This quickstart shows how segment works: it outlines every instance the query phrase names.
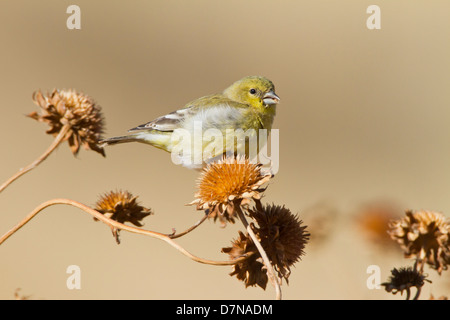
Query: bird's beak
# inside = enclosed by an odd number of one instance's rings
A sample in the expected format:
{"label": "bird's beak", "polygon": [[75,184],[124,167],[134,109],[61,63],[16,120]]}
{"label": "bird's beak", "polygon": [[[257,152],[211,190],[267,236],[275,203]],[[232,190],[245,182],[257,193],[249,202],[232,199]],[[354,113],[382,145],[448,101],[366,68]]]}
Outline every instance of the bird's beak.
{"label": "bird's beak", "polygon": [[271,105],[279,103],[280,99],[273,91],[268,91],[263,97],[263,101],[265,105]]}

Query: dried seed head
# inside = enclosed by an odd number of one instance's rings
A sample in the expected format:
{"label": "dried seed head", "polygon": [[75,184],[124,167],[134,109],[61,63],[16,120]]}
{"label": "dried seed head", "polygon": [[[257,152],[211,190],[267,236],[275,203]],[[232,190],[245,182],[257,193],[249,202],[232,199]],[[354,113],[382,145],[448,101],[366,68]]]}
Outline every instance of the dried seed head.
{"label": "dried seed head", "polygon": [[271,205],[261,206],[261,205],[249,210],[249,214],[257,223],[259,227],[255,227],[255,232],[260,240],[262,246],[266,252],[280,278],[283,277],[288,283],[288,278],[290,274],[290,267],[299,260],[304,253],[305,244],[309,241],[310,234],[306,230],[306,226],[302,226],[302,221],[287,208],[283,206]]}
{"label": "dried seed head", "polygon": [[239,201],[239,205],[248,205],[251,199],[260,199],[264,190],[261,186],[272,178],[272,175],[268,173],[263,173],[260,164],[254,164],[244,158],[227,158],[220,161],[209,164],[203,170],[198,183],[198,191],[195,195],[196,200],[190,203],[191,205],[196,204],[198,210],[209,210],[209,218],[219,219],[222,223],[229,222],[234,223],[235,214],[233,208],[233,202]]}
{"label": "dried seed head", "polygon": [[89,97],[74,90],[58,90],[54,89],[51,94],[43,95],[40,91],[36,91],[33,95],[33,101],[42,109],[42,113],[32,112],[28,116],[38,121],[47,123],[50,127],[46,132],[54,136],[58,135],[64,125],[69,125],[69,130],[64,139],[68,141],[70,147],[73,154],[77,154],[81,145],[88,149],[93,150],[105,156],[104,150],[98,143],[103,132],[103,118],[101,112],[101,108]]}
{"label": "dried seed head", "polygon": [[450,224],[448,219],[440,213],[429,211],[407,211],[406,216],[391,223],[389,233],[392,239],[396,240],[404,251],[406,258],[415,258],[417,261],[417,266],[419,270],[423,270],[424,263],[437,270],[440,275],[442,271],[447,269],[450,262]]}
{"label": "dried seed head", "polygon": [[[137,199],[139,197],[133,195],[127,191],[118,191],[114,192],[112,191],[101,196],[96,205],[95,209],[107,217],[120,223],[129,222],[140,227],[144,225],[140,221],[147,216],[154,213],[150,210],[138,204]],[[119,234],[119,230],[116,228],[112,228],[113,235],[116,239],[117,243],[120,243]]]}
{"label": "dried seed head", "polygon": [[260,256],[258,251],[252,240],[247,233],[246,235],[239,231],[239,238],[234,240],[231,247],[222,248],[222,252],[229,254],[231,260],[235,260],[244,256],[248,256],[248,258],[242,262],[233,265],[233,270],[230,274],[230,276],[236,275],[237,279],[244,281],[245,287],[258,285],[263,289],[265,289],[268,281],[268,277],[264,265],[259,258]]}
{"label": "dried seed head", "polygon": [[382,283],[381,285],[385,286],[385,291],[395,294],[399,291],[402,295],[404,290],[409,291],[412,287],[416,287],[419,291],[424,284],[424,281],[432,282],[426,279],[426,276],[411,267],[402,268],[398,269],[394,268],[391,272],[391,275],[387,283]]}

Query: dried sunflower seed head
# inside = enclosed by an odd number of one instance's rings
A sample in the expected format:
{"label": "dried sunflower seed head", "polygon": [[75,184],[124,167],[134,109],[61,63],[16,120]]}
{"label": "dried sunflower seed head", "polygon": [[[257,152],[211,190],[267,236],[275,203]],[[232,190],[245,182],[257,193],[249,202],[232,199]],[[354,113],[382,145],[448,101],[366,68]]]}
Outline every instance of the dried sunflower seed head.
{"label": "dried sunflower seed head", "polygon": [[245,287],[257,285],[263,289],[265,289],[268,281],[268,277],[263,263],[258,259],[260,256],[258,251],[252,240],[248,234],[244,234],[239,231],[239,238],[234,240],[231,247],[222,248],[222,252],[228,254],[231,260],[235,260],[246,255],[250,256],[242,262],[233,265],[233,270],[230,274],[230,276],[236,275],[237,279],[243,281],[245,285]]}
{"label": "dried sunflower seed head", "polygon": [[233,202],[239,200],[239,205],[248,205],[252,199],[260,199],[264,190],[261,186],[272,178],[271,174],[263,172],[260,164],[255,164],[244,158],[225,158],[224,160],[209,164],[203,169],[202,174],[198,182],[198,191],[195,195],[196,200],[189,204],[196,205],[198,210],[208,210],[210,218],[219,219],[222,223],[229,222],[234,223],[235,215],[234,210],[232,210]]}
{"label": "dried sunflower seed head", "polygon": [[249,210],[250,216],[257,222],[258,226],[255,231],[260,240],[262,246],[267,254],[279,276],[283,278],[288,282],[288,278],[290,274],[290,267],[298,261],[304,253],[305,246],[309,240],[310,234],[306,231],[306,226],[302,225],[302,221],[297,216],[292,214],[290,210],[284,206],[280,206],[271,204],[273,205],[259,206]]}
{"label": "dried sunflower seed head", "polygon": [[450,224],[448,219],[441,213],[430,211],[418,211],[414,212],[409,209],[404,217],[391,223],[389,233],[392,239],[398,242],[404,251],[406,258],[416,258],[419,270],[423,270],[424,263],[437,270],[440,275],[442,271],[447,269],[450,262]]}
{"label": "dried sunflower seed head", "polygon": [[402,295],[404,290],[409,291],[412,287],[416,287],[419,291],[426,281],[431,282],[431,281],[426,279],[426,276],[411,267],[397,269],[395,268],[391,271],[391,275],[388,281],[382,284],[387,292],[391,292],[395,295],[399,291]]}
{"label": "dried sunflower seed head", "polygon": [[[137,201],[138,196],[133,196],[129,191],[112,191],[101,196],[96,205],[95,209],[107,217],[120,223],[129,222],[140,227],[144,225],[140,221],[148,216],[153,214],[152,210],[139,205]],[[112,228],[113,235],[116,239],[117,243],[120,243],[119,234],[119,230],[116,228]]]}
{"label": "dried sunflower seed head", "polygon": [[72,152],[74,155],[78,154],[81,144],[87,149],[93,150],[105,156],[104,150],[98,143],[103,132],[104,121],[101,113],[101,109],[91,98],[84,94],[73,90],[58,90],[54,89],[50,94],[43,95],[40,91],[36,91],[33,95],[33,100],[41,109],[42,113],[34,112],[30,113],[28,116],[38,121],[47,123],[50,127],[46,133],[56,136],[66,124],[70,127],[64,138],[68,142]]}

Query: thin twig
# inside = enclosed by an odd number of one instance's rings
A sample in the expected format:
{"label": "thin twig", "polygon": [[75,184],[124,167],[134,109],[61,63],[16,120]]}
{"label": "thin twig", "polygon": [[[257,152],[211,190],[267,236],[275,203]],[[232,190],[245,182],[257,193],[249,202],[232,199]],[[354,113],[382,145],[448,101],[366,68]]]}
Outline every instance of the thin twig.
{"label": "thin twig", "polygon": [[262,258],[267,271],[268,276],[271,282],[275,288],[276,294],[276,299],[281,301],[282,295],[280,283],[276,275],[272,265],[265,251],[252,229],[250,224],[247,221],[244,214],[241,209],[239,205],[235,203],[234,208],[238,214],[240,219],[253,241],[259,252]]}
{"label": "thin twig", "polygon": [[418,300],[419,297],[421,292],[421,287],[417,287],[417,291],[415,296],[414,296],[413,300]]}
{"label": "thin twig", "polygon": [[410,289],[409,286],[406,290],[407,295],[406,293],[406,299],[404,300],[409,300],[410,298]]}
{"label": "thin twig", "polygon": [[37,207],[15,226],[1,237],[0,238],[0,245],[27,223],[40,212],[44,209],[50,206],[59,204],[70,205],[80,209],[95,217],[97,219],[112,227],[134,233],[149,236],[166,242],[183,254],[193,260],[197,262],[205,264],[222,266],[227,265],[234,265],[247,259],[247,256],[231,261],[214,261],[200,258],[192,254],[186,250],[168,236],[167,235],[152,231],[125,225],[114,220],[108,218],[99,212],[83,204],[73,200],[67,199],[54,199],[43,203]]}
{"label": "thin twig", "polygon": [[0,187],[0,193],[13,182],[17,179],[23,175],[36,167],[48,157],[57,147],[64,139],[66,135],[70,128],[70,125],[64,125],[52,143],[44,153],[38,158],[33,162],[27,166],[21,169],[4,183]]}
{"label": "thin twig", "polygon": [[[421,276],[423,273],[423,266],[422,260],[417,257],[414,264],[414,271],[419,273]],[[420,295],[422,286],[419,287],[416,287],[417,289],[416,293],[413,299],[414,300],[418,300],[418,299]],[[408,296],[406,300],[408,300],[409,294],[409,288],[408,290]],[[418,270],[419,266],[420,264],[420,270]],[[427,281],[432,282],[426,279],[424,280]]]}
{"label": "thin twig", "polygon": [[185,235],[186,234],[192,231],[204,222],[208,217],[208,216],[209,215],[205,214],[202,219],[201,219],[195,224],[189,228],[182,232],[177,234],[176,233],[175,228],[173,234],[168,234],[167,236],[172,239],[175,239]]}

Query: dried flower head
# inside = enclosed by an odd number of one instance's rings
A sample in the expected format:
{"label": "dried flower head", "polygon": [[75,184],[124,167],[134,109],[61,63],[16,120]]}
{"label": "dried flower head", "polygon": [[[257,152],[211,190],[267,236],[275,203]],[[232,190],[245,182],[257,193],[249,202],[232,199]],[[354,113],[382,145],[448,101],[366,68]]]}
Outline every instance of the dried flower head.
{"label": "dried flower head", "polygon": [[391,223],[389,233],[392,238],[398,242],[404,251],[407,258],[416,258],[417,268],[422,271],[424,264],[428,264],[440,274],[442,271],[447,269],[450,262],[450,224],[448,219],[440,213],[429,211],[406,211],[406,217]]}
{"label": "dried flower head", "polygon": [[288,283],[288,278],[290,274],[290,267],[299,260],[304,253],[305,244],[309,241],[310,234],[306,230],[306,226],[302,226],[302,221],[287,208],[283,206],[271,205],[262,206],[260,205],[248,211],[250,215],[257,223],[259,227],[255,227],[255,232],[260,240],[262,246],[266,252],[280,278],[283,277]]}
{"label": "dried flower head", "polygon": [[230,276],[236,275],[237,279],[244,281],[245,287],[258,285],[265,290],[268,281],[268,277],[263,263],[258,259],[260,256],[258,250],[249,235],[245,235],[239,230],[239,238],[234,240],[231,247],[222,248],[222,252],[229,254],[231,260],[235,260],[244,256],[248,256],[248,258],[242,262],[233,265],[233,270],[230,274]]}
{"label": "dried flower head", "polygon": [[[107,217],[120,223],[130,222],[136,226],[142,227],[144,225],[140,221],[147,216],[154,213],[150,210],[138,204],[137,199],[139,197],[133,195],[127,191],[118,191],[114,192],[112,190],[111,192],[104,194],[98,201],[95,209]],[[113,234],[118,244],[120,243],[119,234],[119,229],[112,227]]]}
{"label": "dried flower head", "polygon": [[87,149],[93,150],[105,156],[104,150],[98,143],[103,132],[103,118],[101,112],[101,108],[89,97],[74,90],[58,90],[54,89],[51,94],[43,95],[40,91],[36,91],[33,95],[33,100],[38,106],[42,108],[42,113],[32,112],[28,116],[38,121],[45,122],[51,127],[46,132],[52,135],[57,136],[65,125],[69,125],[69,130],[63,139],[68,141],[70,147],[73,154],[77,154],[81,144]]}
{"label": "dried flower head", "polygon": [[219,219],[222,223],[229,222],[234,223],[235,214],[232,206],[237,202],[241,205],[248,205],[251,199],[260,199],[264,190],[261,186],[272,178],[271,174],[262,172],[261,164],[253,164],[248,159],[242,158],[225,158],[223,160],[209,164],[204,168],[198,183],[198,191],[195,195],[196,200],[189,204],[196,204],[198,210],[209,210],[209,218]]}
{"label": "dried flower head", "polygon": [[426,278],[426,276],[411,267],[397,269],[395,268],[391,271],[391,275],[388,282],[382,283],[381,285],[385,286],[385,291],[395,294],[399,291],[402,295],[404,290],[406,290],[409,296],[409,290],[413,287],[420,291],[421,287],[424,285],[424,281],[432,282]]}

